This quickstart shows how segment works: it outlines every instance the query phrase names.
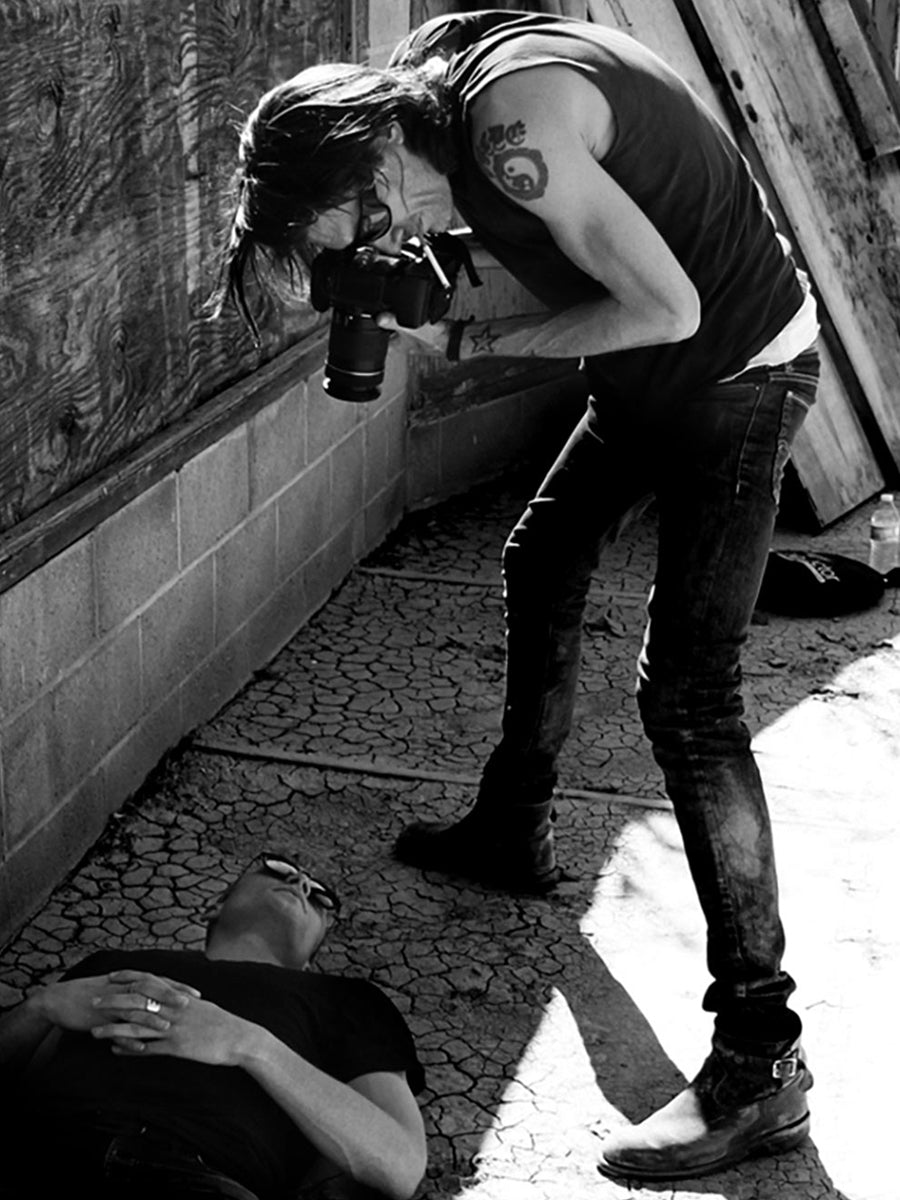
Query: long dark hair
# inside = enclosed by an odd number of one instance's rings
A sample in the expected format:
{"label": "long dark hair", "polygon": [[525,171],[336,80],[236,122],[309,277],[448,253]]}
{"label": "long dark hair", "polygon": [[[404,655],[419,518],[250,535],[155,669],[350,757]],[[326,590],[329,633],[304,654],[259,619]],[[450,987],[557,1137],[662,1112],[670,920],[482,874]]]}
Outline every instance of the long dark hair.
{"label": "long dark hair", "polygon": [[402,126],[408,148],[426,158],[436,169],[449,174],[453,167],[450,107],[441,84],[442,64],[436,59],[417,67],[378,69],[356,64],[325,64],[309,68],[264,94],[241,130],[235,186],[236,203],[228,242],[223,254],[219,288],[212,299],[213,315],[218,315],[227,302],[235,305],[258,343],[258,329],[246,298],[248,272],[259,280],[272,271],[302,288],[311,256],[306,235],[319,213],[346,203],[370,185],[380,165],[384,137],[394,120]]}

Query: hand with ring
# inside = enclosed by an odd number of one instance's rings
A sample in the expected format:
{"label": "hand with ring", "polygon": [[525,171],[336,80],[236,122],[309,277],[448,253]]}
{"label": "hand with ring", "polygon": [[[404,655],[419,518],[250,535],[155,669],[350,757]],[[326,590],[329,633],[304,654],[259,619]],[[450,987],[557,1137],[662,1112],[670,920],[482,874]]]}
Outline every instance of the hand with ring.
{"label": "hand with ring", "polygon": [[124,1045],[141,1053],[149,1043],[166,1035],[191,1002],[200,999],[199,991],[178,981],[146,972],[121,970],[110,973],[106,978],[107,987],[92,1001],[98,1018],[91,1031],[96,1038],[112,1041],[114,1048]]}
{"label": "hand with ring", "polygon": [[133,1022],[158,1029],[168,1026],[172,1017],[191,1000],[201,995],[197,990],[177,981],[143,972],[119,971],[109,974],[54,982],[34,993],[28,1002],[35,1012],[53,1025],[74,1032],[90,1032],[126,1010]]}

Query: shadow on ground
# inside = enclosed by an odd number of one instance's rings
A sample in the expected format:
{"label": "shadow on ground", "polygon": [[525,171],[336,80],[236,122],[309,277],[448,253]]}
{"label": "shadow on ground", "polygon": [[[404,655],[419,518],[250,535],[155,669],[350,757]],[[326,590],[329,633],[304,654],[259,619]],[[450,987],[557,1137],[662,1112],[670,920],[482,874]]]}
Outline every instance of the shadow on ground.
{"label": "shadow on ground", "polygon": [[[622,1120],[638,1121],[681,1088],[706,1051],[702,930],[657,772],[640,734],[632,693],[633,667],[653,562],[652,513],[614,548],[592,595],[576,729],[564,763],[558,825],[559,856],[575,878],[550,899],[514,898],[412,870],[390,858],[393,839],[407,820],[461,814],[471,800],[473,778],[494,738],[502,697],[502,596],[496,579],[500,546],[525,497],[521,480],[496,485],[410,520],[219,716],[169,759],[111,823],[100,842],[3,954],[0,1003],[15,1002],[31,984],[55,975],[98,945],[201,947],[203,912],[252,855],[272,845],[291,845],[341,888],[348,909],[316,966],[372,978],[407,1015],[428,1073],[424,1100],[432,1159],[422,1197],[466,1196],[476,1200],[570,1200],[574,1197],[709,1196],[735,1200],[842,1200],[812,1142],[781,1158],[747,1163],[710,1180],[631,1188],[601,1178],[593,1165],[598,1136]],[[897,631],[896,614],[889,606],[855,623],[769,621],[754,628],[747,656],[749,707],[755,725],[768,724],[818,694],[831,703],[839,675]],[[254,759],[196,748],[216,741],[296,760]]]}

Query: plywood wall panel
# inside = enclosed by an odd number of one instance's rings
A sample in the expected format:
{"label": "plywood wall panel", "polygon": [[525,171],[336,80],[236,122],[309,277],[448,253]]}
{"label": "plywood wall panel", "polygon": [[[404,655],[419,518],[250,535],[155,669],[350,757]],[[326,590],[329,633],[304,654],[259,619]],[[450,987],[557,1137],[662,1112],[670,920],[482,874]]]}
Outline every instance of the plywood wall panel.
{"label": "plywood wall panel", "polygon": [[320,317],[267,305],[263,350],[259,355],[234,315],[210,325],[202,309],[215,281],[218,255],[231,211],[229,184],[235,160],[236,128],[263,90],[314,61],[342,58],[360,41],[349,0],[129,0],[113,4],[24,0],[0,7],[0,303],[0,533],[65,492],[297,341]]}

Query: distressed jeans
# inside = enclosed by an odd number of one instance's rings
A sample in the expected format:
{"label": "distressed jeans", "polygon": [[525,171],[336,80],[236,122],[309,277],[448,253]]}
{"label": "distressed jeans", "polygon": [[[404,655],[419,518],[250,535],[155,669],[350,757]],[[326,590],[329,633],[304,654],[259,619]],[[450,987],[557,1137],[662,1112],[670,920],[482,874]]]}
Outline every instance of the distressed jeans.
{"label": "distressed jeans", "polygon": [[772,1045],[797,1034],[800,1020],[785,1007],[795,983],[780,967],[784,947],[770,820],[743,713],[740,660],[770,547],[784,470],[792,441],[816,395],[819,356],[811,351],[780,367],[755,369],[684,399],[653,420],[602,410],[581,421],[509,538],[503,555],[507,632],[507,678],[502,737],[486,765],[481,788],[482,803],[500,806],[549,798],[556,780],[556,760],[571,726],[580,656],[581,624],[589,586],[603,549],[642,500],[655,494],[659,516],[658,555],[638,669],[638,705],[643,725],[665,779],[708,928],[707,961],[713,982],[704,1000],[720,1034]]}

